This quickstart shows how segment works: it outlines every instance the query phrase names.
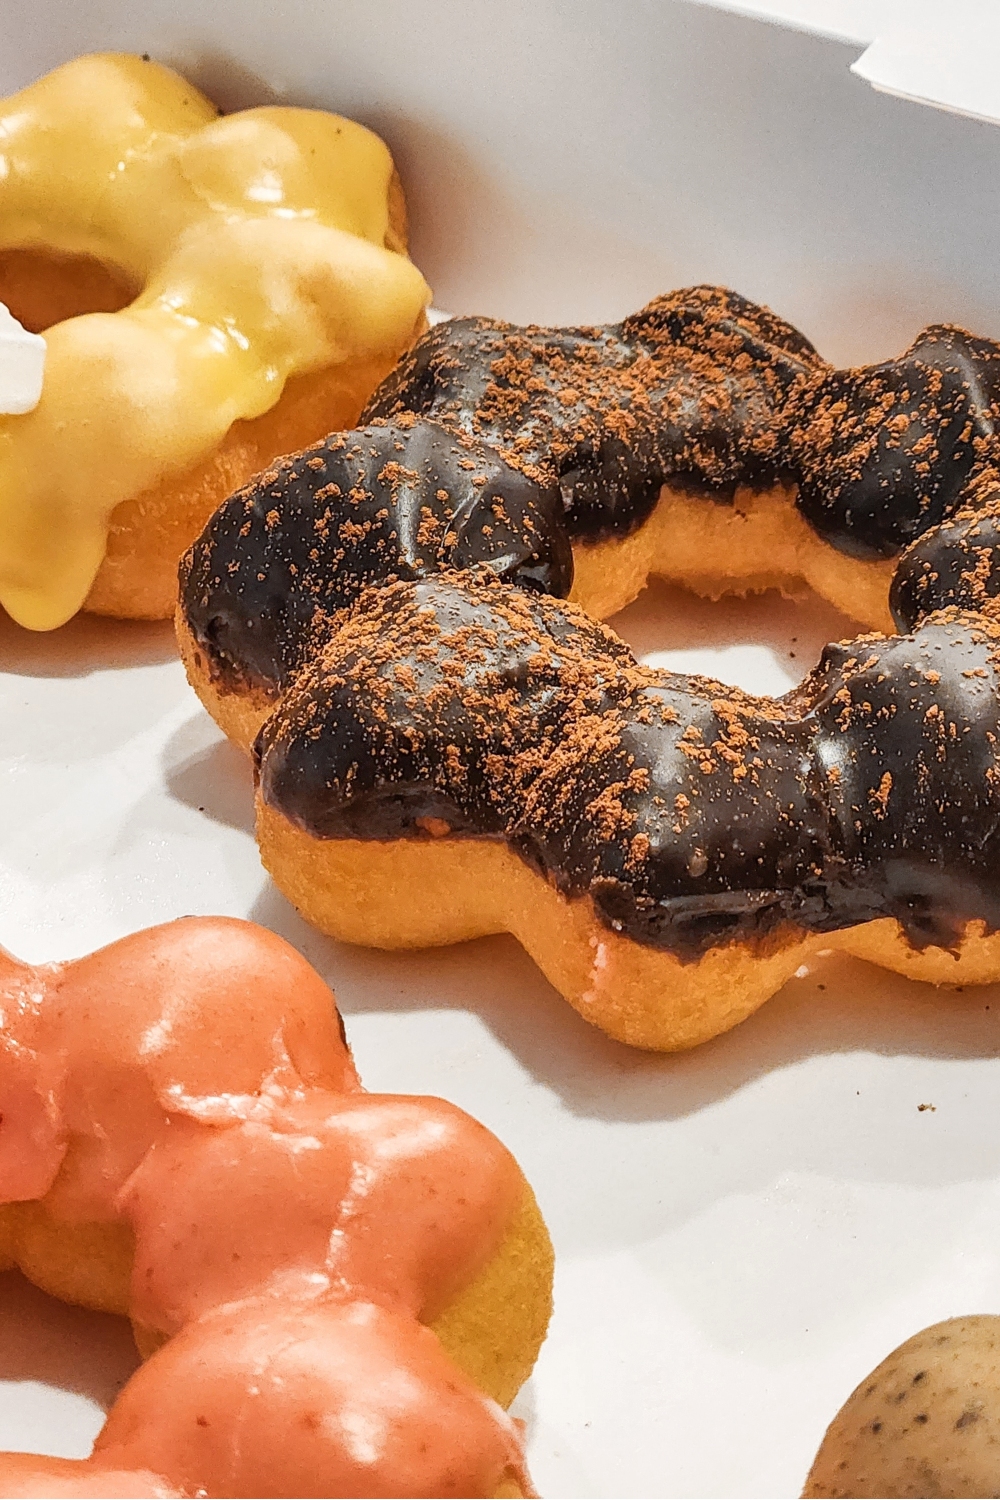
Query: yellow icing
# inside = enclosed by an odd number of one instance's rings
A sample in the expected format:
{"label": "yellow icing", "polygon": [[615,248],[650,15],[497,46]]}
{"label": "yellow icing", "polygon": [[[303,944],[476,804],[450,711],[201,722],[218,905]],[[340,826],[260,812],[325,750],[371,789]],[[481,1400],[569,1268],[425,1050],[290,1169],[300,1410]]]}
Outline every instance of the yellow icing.
{"label": "yellow icing", "polygon": [[221,118],[212,104],[171,70],[129,55],[106,54],[77,58],[0,104],[0,249],[28,247],[92,255],[124,269],[143,289],[120,313],[91,313],[47,329],[48,351],[42,400],[32,414],[0,418],[0,605],[30,629],[54,629],[81,607],[104,555],[108,518],[118,504],[211,452],[235,420],[258,417],[277,402],[288,377],[402,347],[430,297],[424,280],[406,257],[385,249],[392,159],[380,138],[353,122],[320,111],[264,107]]}

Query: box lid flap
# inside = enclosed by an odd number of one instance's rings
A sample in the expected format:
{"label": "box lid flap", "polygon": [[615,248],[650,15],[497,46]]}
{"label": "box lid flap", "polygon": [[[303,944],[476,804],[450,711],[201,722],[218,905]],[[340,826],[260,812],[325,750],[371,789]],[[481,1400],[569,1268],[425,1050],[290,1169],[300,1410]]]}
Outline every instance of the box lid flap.
{"label": "box lid flap", "polygon": [[724,9],[866,47],[850,69],[880,91],[993,123],[1000,123],[1000,10],[992,0],[950,0],[946,7],[937,0],[773,0],[769,3],[754,3],[750,0],[695,0]]}

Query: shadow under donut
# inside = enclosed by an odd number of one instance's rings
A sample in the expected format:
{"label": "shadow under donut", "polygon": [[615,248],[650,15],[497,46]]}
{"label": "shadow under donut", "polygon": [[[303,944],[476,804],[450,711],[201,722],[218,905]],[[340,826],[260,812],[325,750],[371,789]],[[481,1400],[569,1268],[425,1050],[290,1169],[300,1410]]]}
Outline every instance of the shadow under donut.
{"label": "shadow under donut", "polygon": [[95,615],[79,614],[57,631],[39,632],[26,630],[0,610],[0,671],[31,677],[48,678],[84,677],[99,671],[164,664],[177,658],[177,648],[171,624],[165,621],[119,621]]}
{"label": "shadow under donut", "polygon": [[566,1108],[579,1117],[634,1123],[682,1119],[709,1109],[763,1079],[815,1056],[860,1053],[930,1059],[1000,1058],[1000,986],[947,990],[909,980],[839,954],[818,962],[735,1029],[683,1054],[642,1053],[597,1031],[563,1003],[514,938],[507,935],[480,939],[442,949],[396,952],[357,948],[325,936],[309,925],[269,881],[249,916],[292,943],[332,984],[345,1017],[376,1012],[402,1014],[424,1010],[471,1009],[536,1081],[555,1091]]}
{"label": "shadow under donut", "polygon": [[[17,1271],[0,1274],[0,1386],[30,1384],[57,1389],[86,1399],[101,1411],[107,1411],[140,1362],[128,1320],[62,1303],[38,1289]],[[16,1451],[31,1451],[34,1440],[30,1426],[34,1415],[51,1430],[51,1411],[40,1394],[26,1393],[24,1403],[11,1391],[0,1404],[0,1445]],[[82,1438],[86,1415],[76,1412],[60,1423],[61,1439],[47,1429],[45,1441],[60,1456],[77,1456],[77,1428],[81,1432],[80,1454],[87,1452],[100,1421],[94,1418],[90,1435]]]}
{"label": "shadow under donut", "polygon": [[230,741],[220,737],[206,714],[197,714],[178,728],[170,738],[163,752],[164,780],[170,796],[221,824],[252,835],[254,826],[252,777],[249,761]]}

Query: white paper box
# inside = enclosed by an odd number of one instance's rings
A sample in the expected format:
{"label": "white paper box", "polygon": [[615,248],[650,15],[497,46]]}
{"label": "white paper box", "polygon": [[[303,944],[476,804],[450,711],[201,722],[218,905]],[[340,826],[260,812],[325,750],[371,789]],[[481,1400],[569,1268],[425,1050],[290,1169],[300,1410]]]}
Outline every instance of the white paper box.
{"label": "white paper box", "polygon": [[[186,689],[167,628],[82,620],[48,638],[0,625],[0,942],[31,960],[77,955],[142,925],[194,911],[254,916],[291,938],[336,985],[363,1077],[370,1087],[445,1094],[481,1118],[513,1148],[537,1190],[558,1250],[557,1306],[550,1339],[517,1409],[529,1420],[534,1478],[546,1496],[769,1496],[797,1494],[825,1425],[855,1383],[904,1336],[951,1313],[1000,1309],[1000,1145],[995,1108],[1000,992],[938,993],[839,959],[804,974],[737,1032],[685,1057],[653,1058],[605,1041],[558,999],[511,940],[498,938],[432,954],[384,956],[343,948],[310,932],[265,879],[252,838],[248,771]],[[697,281],[724,282],[777,308],[838,362],[897,353],[926,321],[953,320],[1000,337],[1000,128],[882,95],[849,71],[869,38],[846,42],[680,1],[286,0],[0,2],[0,79],[6,92],[83,49],[128,48],[174,63],[227,107],[274,98],[335,107],[381,130],[398,157],[413,216],[413,251],[444,308],[576,322],[617,317],[664,289]],[[0,1444],[82,1454],[130,1357],[118,1330],[41,1303],[7,1279],[0,1294]],[[654,588],[620,622],[630,641],[660,661],[779,692],[812,664],[823,641],[851,628],[829,610],[766,599],[715,606]],[[94,1359],[80,1359],[80,1338],[94,1338]]]}

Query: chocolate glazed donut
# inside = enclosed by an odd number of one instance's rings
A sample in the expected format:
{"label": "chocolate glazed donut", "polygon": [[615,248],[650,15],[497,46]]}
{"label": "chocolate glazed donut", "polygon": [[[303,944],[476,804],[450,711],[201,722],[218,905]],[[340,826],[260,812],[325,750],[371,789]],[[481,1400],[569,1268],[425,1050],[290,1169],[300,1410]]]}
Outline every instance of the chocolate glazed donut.
{"label": "chocolate glazed donut", "polygon": [[572,582],[572,554],[561,520],[557,487],[527,477],[482,443],[445,430],[439,424],[403,416],[394,426],[380,423],[331,437],[267,471],[221,506],[181,563],[178,632],[189,675],[203,701],[230,737],[246,747],[300,666],[334,629],[368,584],[417,578],[445,567],[489,566],[500,579],[564,595]]}
{"label": "chocolate glazed donut", "polygon": [[369,591],[327,646],[303,670],[257,738],[258,828],[264,862],[307,917],[328,932],[378,946],[423,945],[499,930],[513,930],[557,987],[588,1019],[634,1045],[669,1048],[702,1041],[749,1015],[818,947],[839,946],[916,977],[963,982],[1000,978],[1000,629],[986,614],[947,609],[922,617],[913,634],[828,646],[812,676],[781,700],[754,697],[713,681],[643,669],[620,640],[573,605],[466,572]]}
{"label": "chocolate glazed donut", "polygon": [[[711,594],[807,582],[862,623],[891,631],[888,591],[902,550],[954,515],[976,521],[982,511],[982,473],[991,479],[998,406],[999,347],[947,326],[928,328],[898,360],[858,370],[833,371],[793,327],[730,291],[702,286],[659,298],[618,326],[575,329],[520,328],[486,319],[455,319],[428,332],[377,392],[361,420],[382,432],[336,437],[262,475],[220,508],[182,564],[182,616],[218,689],[256,695],[258,719],[298,661],[303,637],[354,599],[364,584],[484,560],[503,576],[570,596],[599,618],[625,605],[655,572]],[[481,526],[496,495],[510,496],[501,524],[519,533],[510,556]]]}
{"label": "chocolate glazed donut", "polygon": [[376,392],[361,420],[410,413],[435,418],[479,438],[559,488],[578,575],[574,599],[602,618],[625,606],[653,572],[712,595],[804,581],[852,617],[873,628],[892,629],[886,598],[896,559],[907,546],[961,507],[964,486],[977,463],[991,454],[1000,411],[1000,346],[946,325],[927,327],[901,357],[878,365],[839,371],[826,364],[802,335],[771,313],[722,288],[696,287],[658,298],[618,326],[565,329],[521,328],[481,317],[440,324],[421,339]]}
{"label": "chocolate glazed donut", "polygon": [[[736,1023],[772,994],[814,948],[838,946],[915,977],[954,984],[1000,979],[996,763],[1000,729],[993,550],[1000,508],[994,457],[996,347],[950,328],[928,329],[899,361],[861,371],[833,372],[792,328],[731,294],[702,288],[661,299],[616,329],[537,330],[466,319],[431,331],[374,398],[368,426],[287,461],[222,507],[183,564],[180,635],[193,683],[229,734],[255,746],[260,849],[277,882],[315,924],[345,939],[382,946],[419,946],[509,929],[573,1005],[612,1035],[648,1047],[690,1046]],[[828,647],[812,677],[782,700],[756,699],[714,682],[645,671],[612,633],[561,598],[598,548],[612,561],[677,503],[761,521],[744,496],[770,494],[843,567],[876,568],[903,635]]]}

